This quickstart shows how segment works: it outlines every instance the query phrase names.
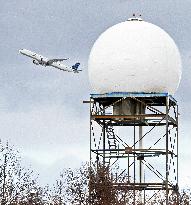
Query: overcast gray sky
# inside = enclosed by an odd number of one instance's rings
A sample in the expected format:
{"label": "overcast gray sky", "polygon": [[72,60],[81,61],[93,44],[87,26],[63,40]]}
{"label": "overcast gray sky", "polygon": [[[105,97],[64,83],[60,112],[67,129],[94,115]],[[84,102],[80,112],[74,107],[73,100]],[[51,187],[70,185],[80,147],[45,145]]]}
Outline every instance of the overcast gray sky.
{"label": "overcast gray sky", "polygon": [[[9,140],[21,153],[25,164],[31,164],[34,170],[41,174],[42,183],[47,183],[51,181],[49,176],[56,176],[63,167],[71,167],[79,166],[82,161],[88,160],[89,144],[89,107],[81,102],[89,97],[91,90],[88,80],[88,72],[87,63],[90,50],[93,44],[100,34],[108,28],[113,25],[126,20],[134,13],[142,14],[143,20],[156,24],[168,32],[175,41],[179,48],[182,57],[183,67],[183,73],[180,86],[175,96],[179,103],[181,116],[180,121],[180,171],[183,180],[187,177],[191,168],[189,159],[191,155],[190,143],[191,107],[191,72],[190,68],[191,62],[191,0],[185,0],[92,0],[0,0],[1,5],[0,10],[0,60],[1,64],[0,69],[0,135],[3,141]],[[55,69],[38,67],[31,63],[31,60],[24,57],[18,54],[18,49],[25,48],[36,52],[48,57],[70,57],[70,64],[80,61],[82,65],[83,72],[78,75],[74,75],[70,73],[61,72]]]}

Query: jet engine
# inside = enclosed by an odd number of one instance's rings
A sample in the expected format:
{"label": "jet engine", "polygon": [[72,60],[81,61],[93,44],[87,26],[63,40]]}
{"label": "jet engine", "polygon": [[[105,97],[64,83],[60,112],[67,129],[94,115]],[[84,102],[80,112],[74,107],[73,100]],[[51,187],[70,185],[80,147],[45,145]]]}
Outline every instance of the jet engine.
{"label": "jet engine", "polygon": [[33,62],[35,65],[39,65],[39,62],[37,60],[33,60]]}

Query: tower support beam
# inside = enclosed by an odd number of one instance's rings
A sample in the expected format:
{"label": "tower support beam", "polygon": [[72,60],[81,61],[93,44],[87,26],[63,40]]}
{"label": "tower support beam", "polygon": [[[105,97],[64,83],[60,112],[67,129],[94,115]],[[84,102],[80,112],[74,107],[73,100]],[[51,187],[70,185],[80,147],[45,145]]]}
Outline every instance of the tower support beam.
{"label": "tower support beam", "polygon": [[108,94],[100,95],[90,95],[90,139],[90,163],[96,162],[103,162],[104,166],[109,166],[111,170],[116,163],[123,169],[127,171],[128,178],[128,182],[119,182],[115,181],[112,185],[118,189],[132,191],[134,194],[134,203],[136,200],[136,192],[139,190],[141,201],[145,203],[150,199],[146,199],[146,197],[156,194],[156,190],[161,191],[166,193],[165,201],[167,205],[172,192],[178,194],[178,105],[175,99],[167,93],[139,93],[112,93]]}

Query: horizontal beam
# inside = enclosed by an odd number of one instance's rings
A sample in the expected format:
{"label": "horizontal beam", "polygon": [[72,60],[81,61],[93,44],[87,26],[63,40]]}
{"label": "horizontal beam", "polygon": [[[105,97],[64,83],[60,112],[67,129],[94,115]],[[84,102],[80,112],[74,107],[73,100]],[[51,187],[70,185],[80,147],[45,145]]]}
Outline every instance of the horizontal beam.
{"label": "horizontal beam", "polygon": [[[165,149],[151,149],[147,148],[149,149],[146,148],[144,149],[132,149],[132,153],[134,153],[138,151],[139,152],[144,152],[148,153],[153,152],[165,152],[166,153]],[[96,150],[91,150],[94,151],[125,151],[128,149],[94,149]],[[171,154],[171,153],[169,150],[170,154]]]}
{"label": "horizontal beam", "polygon": [[171,96],[167,93],[152,93],[136,92],[111,92],[113,93],[97,94],[91,94],[89,95],[93,98],[102,98],[117,97],[145,97],[143,98],[148,97],[146,98],[150,97],[154,98],[161,97],[166,97]]}
{"label": "horizontal beam", "polygon": [[[132,183],[128,182],[126,183],[112,183],[114,188],[118,189],[119,190],[166,190],[167,188],[166,189],[166,184],[164,183]],[[176,185],[175,187],[174,185],[174,187],[169,184],[168,190],[175,190]],[[96,186],[99,183],[95,183]]]}
{"label": "horizontal beam", "polygon": [[[119,120],[121,121],[114,121],[114,119],[111,123],[111,121],[107,122],[105,120],[105,123],[106,125],[111,126],[129,126],[127,127],[134,126],[148,126],[146,127],[151,126],[166,126],[166,123],[152,122],[147,121],[146,123],[142,122],[139,122],[135,121],[135,123],[131,121],[125,121]],[[94,121],[98,122],[98,123],[103,125],[104,123],[104,122],[101,121],[101,119],[97,120],[97,119]],[[171,122],[169,122],[168,125],[172,125],[176,127],[178,125]]]}
{"label": "horizontal beam", "polygon": [[[113,121],[113,123],[117,123],[121,124],[119,126],[140,126],[152,126],[154,125],[159,126],[166,125],[166,123],[162,123],[163,117],[165,122],[165,120],[166,114],[147,114],[129,115],[97,115],[93,114],[92,116],[91,114],[91,119],[96,121],[105,120]],[[172,125],[177,126],[177,121],[171,117],[169,116],[168,115],[169,125]],[[158,120],[160,122],[153,122],[154,120]],[[144,123],[144,120],[148,120],[146,121]],[[112,122],[108,122],[111,123],[112,123]],[[106,123],[107,125],[107,122]]]}
{"label": "horizontal beam", "polygon": [[86,104],[87,102],[87,104],[92,103],[95,101],[87,100],[85,100],[82,102]]}
{"label": "horizontal beam", "polygon": [[[145,157],[157,157],[162,155],[166,155],[166,151],[162,151],[165,149],[157,150],[158,149],[154,150],[135,150],[137,151],[131,150],[133,151],[128,153],[125,149],[95,149],[91,149],[91,152],[96,153],[94,154],[100,155],[102,156],[105,152],[105,158],[111,158],[109,159],[116,158],[116,159],[123,158],[134,157],[136,154],[136,157],[142,156]],[[174,155],[172,156],[177,157],[176,153],[172,152],[173,151],[168,151],[169,156],[170,155]]]}
{"label": "horizontal beam", "polygon": [[115,118],[120,119],[132,119],[141,118],[141,119],[153,117],[151,118],[160,118],[158,117],[162,118],[166,116],[165,114],[139,114],[137,115],[91,115],[91,118],[94,119],[117,119]]}

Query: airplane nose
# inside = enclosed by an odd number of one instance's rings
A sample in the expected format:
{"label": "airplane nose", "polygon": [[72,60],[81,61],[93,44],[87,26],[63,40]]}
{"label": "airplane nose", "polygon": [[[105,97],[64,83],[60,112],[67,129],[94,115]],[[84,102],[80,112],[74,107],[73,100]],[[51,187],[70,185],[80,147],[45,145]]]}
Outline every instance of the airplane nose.
{"label": "airplane nose", "polygon": [[19,53],[22,53],[23,49],[21,49],[20,48]]}

